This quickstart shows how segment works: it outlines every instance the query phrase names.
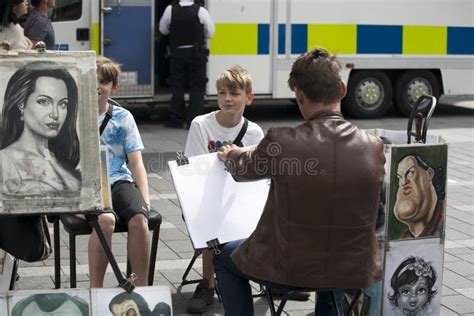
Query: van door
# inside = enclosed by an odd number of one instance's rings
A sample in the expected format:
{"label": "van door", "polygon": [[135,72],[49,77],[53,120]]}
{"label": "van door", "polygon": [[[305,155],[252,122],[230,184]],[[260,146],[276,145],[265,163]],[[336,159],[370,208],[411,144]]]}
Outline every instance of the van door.
{"label": "van door", "polygon": [[56,0],[54,9],[51,10],[50,15],[55,33],[56,50],[88,50],[92,49],[91,39],[92,37],[90,26],[91,26],[91,0]]}
{"label": "van door", "polygon": [[102,21],[103,21],[102,36],[102,51],[104,55],[115,60],[117,62],[122,65],[122,72],[120,81],[121,87],[115,96],[120,97],[154,97],[154,80],[153,75],[154,63],[153,59],[154,55],[154,47],[153,43],[154,29],[154,1],[150,0],[103,0]]}

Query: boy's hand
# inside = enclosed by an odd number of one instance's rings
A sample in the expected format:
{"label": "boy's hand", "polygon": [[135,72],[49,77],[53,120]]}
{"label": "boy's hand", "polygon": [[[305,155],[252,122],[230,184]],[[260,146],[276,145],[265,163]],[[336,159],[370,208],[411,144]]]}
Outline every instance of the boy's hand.
{"label": "boy's hand", "polygon": [[233,144],[231,145],[226,145],[221,147],[217,153],[218,158],[223,161],[227,159],[227,156],[229,152],[240,147],[236,146],[238,145]]}

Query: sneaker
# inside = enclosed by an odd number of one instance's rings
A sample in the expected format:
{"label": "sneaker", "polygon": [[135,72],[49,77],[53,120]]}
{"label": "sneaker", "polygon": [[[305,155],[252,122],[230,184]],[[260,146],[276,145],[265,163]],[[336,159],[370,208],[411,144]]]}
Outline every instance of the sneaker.
{"label": "sneaker", "polygon": [[202,279],[198,285],[191,299],[187,303],[187,313],[193,313],[200,314],[206,312],[207,306],[213,303],[214,296],[214,292],[215,292],[214,288],[209,288],[208,280]]}

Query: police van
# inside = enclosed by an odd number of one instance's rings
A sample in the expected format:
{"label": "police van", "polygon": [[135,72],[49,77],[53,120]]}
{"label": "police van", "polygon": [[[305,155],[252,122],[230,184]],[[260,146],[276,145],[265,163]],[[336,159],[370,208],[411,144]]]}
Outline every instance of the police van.
{"label": "police van", "polygon": [[[344,101],[345,111],[354,116],[364,118],[381,117],[394,105],[404,114],[408,114],[418,97],[425,93],[438,97],[442,95],[474,95],[474,0],[469,0],[209,0],[203,1],[216,25],[216,34],[209,42],[209,52],[207,98],[215,98],[216,92],[214,84],[217,74],[232,65],[238,64],[249,70],[254,80],[254,87],[257,97],[276,99],[294,97],[286,84],[292,63],[298,55],[316,46],[322,46],[337,55],[343,67],[342,76],[348,84],[348,93]],[[155,7],[161,1],[145,0],[56,0],[56,6],[52,13],[53,24],[56,34],[57,48],[61,50],[94,50],[119,62],[123,69],[119,96],[129,102],[146,102],[150,104],[169,100],[169,91],[160,86],[155,71],[157,65],[164,65],[155,52],[155,41],[159,40],[158,25],[159,17],[155,16]]]}

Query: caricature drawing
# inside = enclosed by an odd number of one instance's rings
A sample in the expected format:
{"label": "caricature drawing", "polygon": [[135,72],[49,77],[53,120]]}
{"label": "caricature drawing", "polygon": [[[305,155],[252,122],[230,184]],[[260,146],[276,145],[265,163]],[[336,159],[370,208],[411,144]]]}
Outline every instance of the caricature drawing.
{"label": "caricature drawing", "polygon": [[442,168],[433,169],[421,156],[415,153],[412,153],[402,157],[398,163],[397,169],[398,189],[393,210],[395,217],[401,222],[407,225],[407,229],[402,236],[403,239],[433,236],[439,236],[442,232],[444,224],[445,211],[444,207],[445,187],[445,174]]}
{"label": "caricature drawing", "polygon": [[76,128],[78,97],[78,90],[74,79],[64,67],[56,63],[48,61],[38,61],[29,63],[17,70],[9,80],[5,92],[2,113],[2,131],[0,149],[2,161],[3,185],[3,194],[7,196],[76,196],[80,194],[81,176],[78,167],[80,158],[79,141]]}
{"label": "caricature drawing", "polygon": [[171,308],[167,303],[163,302],[158,303],[152,311],[150,309],[145,299],[139,294],[135,292],[127,293],[126,291],[115,296],[111,301],[109,305],[109,309],[114,316],[128,315],[127,316],[171,316]]}
{"label": "caricature drawing", "polygon": [[81,298],[76,296],[71,296],[65,293],[46,293],[44,294],[38,294],[32,295],[21,300],[16,303],[11,312],[12,316],[46,315],[63,316],[89,316],[89,304]]}
{"label": "caricature drawing", "polygon": [[435,286],[437,278],[437,274],[431,263],[420,257],[410,256],[403,261],[394,272],[390,281],[391,291],[388,292],[388,299],[390,304],[397,315],[405,315],[414,316],[429,315],[428,308],[432,300],[438,292]]}

